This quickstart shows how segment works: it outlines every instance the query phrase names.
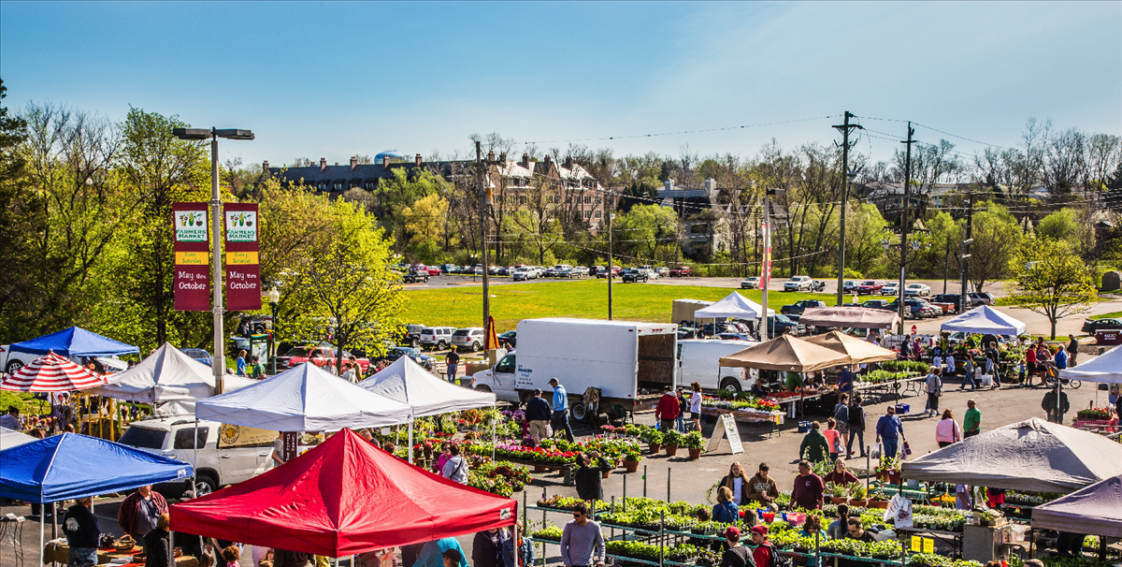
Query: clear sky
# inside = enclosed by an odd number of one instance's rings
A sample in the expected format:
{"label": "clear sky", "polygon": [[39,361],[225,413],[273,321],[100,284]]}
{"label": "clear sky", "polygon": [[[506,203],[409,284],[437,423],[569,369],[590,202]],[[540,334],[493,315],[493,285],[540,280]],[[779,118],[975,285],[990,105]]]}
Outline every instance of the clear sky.
{"label": "clear sky", "polygon": [[[577,140],[593,148],[611,147],[618,153],[732,153],[749,156],[773,138],[787,148],[809,141],[831,143],[842,111],[857,113],[865,126],[903,138],[905,126],[868,117],[911,120],[961,136],[1001,146],[1015,145],[1028,117],[1051,118],[1055,127],[1122,134],[1122,2],[829,2],[767,3],[637,2],[496,3],[222,2],[24,2],[0,1],[0,75],[8,88],[7,105],[18,110],[30,101],[51,102],[121,120],[131,106],[181,118],[193,126],[250,128],[257,140],[222,144],[222,156],[277,165],[301,157],[346,163],[348,156],[395,149],[410,155],[466,151],[470,134],[493,132],[546,149]],[[885,160],[900,143],[866,136],[858,149]],[[814,120],[731,130],[647,137],[643,135],[810,119]],[[964,154],[983,148],[978,144],[949,137]],[[945,135],[920,127],[916,138],[932,142]]]}

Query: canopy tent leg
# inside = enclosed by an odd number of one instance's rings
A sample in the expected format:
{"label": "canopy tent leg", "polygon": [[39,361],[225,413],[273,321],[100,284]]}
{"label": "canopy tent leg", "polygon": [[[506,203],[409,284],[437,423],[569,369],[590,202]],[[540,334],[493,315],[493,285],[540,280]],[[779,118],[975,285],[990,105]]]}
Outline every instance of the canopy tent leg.
{"label": "canopy tent leg", "polygon": [[414,428],[414,420],[412,415],[410,415],[409,427],[408,432],[408,462],[412,465],[414,462],[413,434]]}
{"label": "canopy tent leg", "polygon": [[[497,420],[493,418],[492,421],[492,462],[496,462],[496,449],[497,437],[496,432],[497,424]],[[492,405],[492,407],[497,410],[497,403]]]}

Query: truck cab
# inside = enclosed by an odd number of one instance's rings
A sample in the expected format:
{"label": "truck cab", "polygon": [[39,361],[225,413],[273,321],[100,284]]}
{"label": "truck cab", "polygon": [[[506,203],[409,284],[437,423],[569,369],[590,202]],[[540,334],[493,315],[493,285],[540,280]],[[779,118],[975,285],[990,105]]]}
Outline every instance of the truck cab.
{"label": "truck cab", "polygon": [[472,387],[477,390],[485,392],[493,392],[498,400],[520,403],[520,398],[516,388],[516,378],[517,368],[516,353],[511,351],[500,359],[496,365],[492,368],[472,375]]}

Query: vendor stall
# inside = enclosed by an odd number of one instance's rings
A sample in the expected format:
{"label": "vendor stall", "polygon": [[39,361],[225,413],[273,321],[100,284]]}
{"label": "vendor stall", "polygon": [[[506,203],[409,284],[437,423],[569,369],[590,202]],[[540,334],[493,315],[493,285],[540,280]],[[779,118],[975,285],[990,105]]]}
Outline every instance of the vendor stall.
{"label": "vendor stall", "polygon": [[[693,312],[694,319],[722,319],[733,318],[749,320],[762,318],[763,306],[744,297],[737,292],[733,292],[716,303]],[[767,316],[775,315],[775,310],[767,309]]]}
{"label": "vendor stall", "polygon": [[[782,335],[771,340],[751,346],[729,356],[719,358],[719,365],[723,367],[738,367],[801,373],[808,372],[850,363],[850,357],[827,348],[813,344],[789,335]],[[800,389],[799,396],[787,398],[778,403],[788,405],[787,417],[795,417],[798,403],[818,398],[819,394],[806,394]]]}
{"label": "vendor stall", "polygon": [[209,495],[171,506],[171,530],[330,557],[339,557],[514,525],[517,519],[515,501],[467,487],[415,467],[372,445],[346,429],[304,455],[254,478]]}
{"label": "vendor stall", "polygon": [[[137,365],[123,372],[109,376],[105,384],[89,389],[88,393],[127,401],[154,404],[178,401],[192,401],[211,397],[214,393],[214,376],[211,368],[190,357],[169,343],[165,343]],[[231,392],[259,382],[235,376],[225,376],[224,381],[225,391]]]}
{"label": "vendor stall", "polygon": [[112,356],[139,353],[139,349],[135,346],[125,344],[77,327],[67,329],[19,343],[15,343],[10,346],[10,350],[35,354],[47,354],[51,352],[66,357],[83,357]]}
{"label": "vendor stall", "polygon": [[1073,379],[1087,382],[1108,383],[1122,383],[1122,346],[1111,350],[1098,357],[1093,358],[1074,367],[1060,370],[1060,379]]}
{"label": "vendor stall", "polygon": [[877,329],[891,329],[900,323],[899,315],[894,311],[889,311],[881,309],[871,309],[859,307],[815,307],[805,309],[799,321],[807,327],[831,327]]}
{"label": "vendor stall", "polygon": [[942,324],[941,332],[959,332],[1011,336],[1018,336],[1024,334],[1027,326],[1022,322],[988,305],[984,305],[965,312]]}
{"label": "vendor stall", "polygon": [[897,359],[897,352],[883,348],[867,341],[847,335],[839,331],[831,331],[831,332],[806,338],[805,342],[823,347],[850,358],[850,364],[872,363]]}

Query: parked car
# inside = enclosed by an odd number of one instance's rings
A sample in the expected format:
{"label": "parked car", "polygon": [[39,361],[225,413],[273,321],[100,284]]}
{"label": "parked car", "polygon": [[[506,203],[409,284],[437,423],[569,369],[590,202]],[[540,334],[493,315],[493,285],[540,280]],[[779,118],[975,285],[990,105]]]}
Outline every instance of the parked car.
{"label": "parked car", "polygon": [[716,336],[716,339],[721,340],[729,340],[745,342],[752,342],[751,338],[741,333],[725,332],[726,333],[721,333]]}
{"label": "parked car", "polygon": [[[916,299],[906,299],[904,313],[905,318],[920,319],[935,317],[939,316],[942,312],[942,310],[933,306],[922,300]],[[895,300],[884,307],[895,311],[899,309],[899,300]]]}
{"label": "parked car", "polygon": [[793,334],[798,335],[801,333],[800,324],[784,315],[780,314],[768,317],[768,337],[774,337],[783,334]]}
{"label": "parked car", "polygon": [[931,295],[931,290],[928,285],[920,283],[913,283],[906,286],[905,291],[905,296],[922,296],[926,297]]}
{"label": "parked car", "polygon": [[754,277],[749,277],[741,282],[740,285],[741,289],[760,289],[760,277],[752,276]]}
{"label": "parked car", "polygon": [[862,303],[860,307],[875,309],[879,309],[892,310],[896,307],[889,308],[888,306],[890,302],[887,300],[868,300]]}
{"label": "parked car", "polygon": [[446,264],[438,266],[443,274],[455,274],[460,272],[460,268],[453,264]]}
{"label": "parked car", "polygon": [[932,304],[943,308],[944,312],[952,314],[957,313],[961,304],[961,294],[937,294],[932,296],[930,301]]}
{"label": "parked car", "polygon": [[886,283],[879,280],[864,280],[857,288],[858,295],[876,294],[879,293]]}
{"label": "parked car", "polygon": [[212,366],[212,359],[210,353],[204,349],[190,348],[180,349],[185,354],[197,361],[208,366]]}
{"label": "parked car", "polygon": [[808,276],[794,276],[784,283],[783,291],[787,292],[810,291],[813,286],[813,280]]}
{"label": "parked car", "polygon": [[390,362],[394,362],[403,356],[407,356],[426,369],[431,371],[435,367],[436,359],[423,353],[418,349],[410,347],[394,347],[385,355],[384,359]]}
{"label": "parked car", "polygon": [[995,298],[990,292],[971,292],[969,295],[969,300],[972,307],[976,307],[984,305],[989,305],[991,306],[995,304]]}
{"label": "parked car", "polygon": [[889,296],[899,296],[899,290],[898,283],[894,282],[890,282],[881,287],[880,291],[880,295]]}
{"label": "parked car", "polygon": [[456,329],[452,327],[426,327],[421,330],[418,341],[420,346],[438,350],[443,350],[452,344],[452,336]]}
{"label": "parked car", "polygon": [[530,276],[531,272],[527,269],[518,269],[513,272],[512,277],[513,281],[525,281],[531,279]]}
{"label": "parked car", "polygon": [[802,315],[806,308],[811,307],[826,307],[826,303],[824,301],[816,300],[800,300],[791,305],[786,305],[781,308],[781,313],[785,315]]}
{"label": "parked car", "polygon": [[1098,331],[1108,329],[1115,330],[1122,329],[1122,320],[1111,318],[1105,318],[1101,319],[1087,319],[1082,326],[1081,331],[1083,333],[1093,335]]}
{"label": "parked car", "polygon": [[640,270],[645,271],[650,279],[656,279],[660,276],[654,266],[650,265],[641,265],[637,267]]}
{"label": "parked car", "polygon": [[584,276],[586,272],[586,268],[576,267],[572,267],[559,271],[557,277],[561,278],[574,279],[578,279]]}
{"label": "parked car", "polygon": [[[302,346],[289,349],[283,356],[277,357],[277,368],[293,368],[306,362],[310,362],[321,368],[334,367],[336,360],[335,350],[328,346]],[[358,357],[347,351],[342,351],[343,361],[352,361],[358,364],[363,375],[367,373],[371,362],[366,356]]]}
{"label": "parked car", "polygon": [[641,281],[645,283],[649,280],[649,276],[647,272],[636,268],[630,268],[623,271],[622,276],[622,283],[637,283]]}
{"label": "parked car", "polygon": [[689,266],[679,266],[674,268],[669,271],[669,277],[688,277],[692,275],[692,268]]}
{"label": "parked car", "polygon": [[656,276],[660,277],[669,277],[670,269],[666,267],[659,267],[655,269]]}
{"label": "parked car", "polygon": [[411,270],[401,277],[404,283],[427,283],[430,277],[428,270],[422,270]]}
{"label": "parked car", "polygon": [[421,264],[417,264],[412,267],[412,271],[422,272],[426,272],[430,276],[437,276],[441,274],[441,269],[437,266],[428,266]]}
{"label": "parked car", "polygon": [[405,327],[405,332],[402,338],[402,343],[407,346],[415,347],[419,346],[420,340],[420,336],[425,327],[424,325],[414,324],[407,324]]}
{"label": "parked car", "polygon": [[497,336],[500,348],[512,349],[517,347],[517,330],[512,330],[503,333]]}
{"label": "parked car", "polygon": [[457,330],[452,334],[451,341],[451,346],[457,350],[468,349],[473,352],[477,352],[484,346],[484,329],[480,328],[463,328]]}
{"label": "parked car", "polygon": [[857,288],[861,284],[856,280],[843,280],[843,293],[855,293]]}

